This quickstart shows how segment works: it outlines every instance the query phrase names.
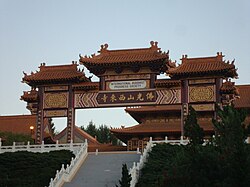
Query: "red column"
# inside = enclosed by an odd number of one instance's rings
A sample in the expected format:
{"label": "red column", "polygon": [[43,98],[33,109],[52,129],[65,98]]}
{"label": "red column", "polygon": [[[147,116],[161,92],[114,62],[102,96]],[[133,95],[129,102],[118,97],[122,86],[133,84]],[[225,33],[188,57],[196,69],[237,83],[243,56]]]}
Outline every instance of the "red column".
{"label": "red column", "polygon": [[72,139],[74,142],[74,133],[75,113],[73,98],[74,100],[73,94],[72,87],[70,84],[69,89],[68,107],[67,122],[67,136],[66,134],[67,138],[67,143],[70,143]]}
{"label": "red column", "polygon": [[38,95],[39,99],[38,108],[37,117],[36,132],[35,143],[37,144],[41,144],[43,140],[44,122],[44,116],[43,112],[44,114],[43,107],[43,97],[44,89],[43,87],[39,87],[38,90]]}

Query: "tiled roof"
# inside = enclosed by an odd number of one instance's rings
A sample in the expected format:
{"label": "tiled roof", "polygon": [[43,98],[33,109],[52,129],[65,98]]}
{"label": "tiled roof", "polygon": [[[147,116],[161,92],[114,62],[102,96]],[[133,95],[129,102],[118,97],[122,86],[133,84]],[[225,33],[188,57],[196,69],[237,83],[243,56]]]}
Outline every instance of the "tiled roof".
{"label": "tiled roof", "polygon": [[[31,133],[30,126],[34,126],[32,127],[36,128],[36,115],[17,115],[13,116],[0,116],[0,131],[3,132],[8,132],[24,134],[28,134],[29,135]],[[34,131],[35,133],[35,128]]]}
{"label": "tiled roof", "polygon": [[[93,137],[86,132],[80,129],[79,127],[75,126],[74,127],[74,135],[77,136],[77,135],[82,137],[80,138],[84,140],[87,139],[88,143],[91,145],[100,145],[100,143]],[[66,134],[67,128],[66,128],[64,129],[58,134],[54,137],[54,140],[59,140],[60,143],[60,141]]]}
{"label": "tiled roof", "polygon": [[165,79],[159,79],[155,81],[155,87],[158,88],[162,88],[176,86],[180,86],[181,82],[180,80]]}
{"label": "tiled roof", "polygon": [[146,112],[154,112],[156,113],[170,111],[180,111],[181,109],[181,105],[165,105],[163,106],[150,106],[134,107],[127,107],[125,110],[126,112],[131,113],[135,113],[139,112],[137,113]]}
{"label": "tiled roof", "polygon": [[28,92],[24,91],[23,94],[20,99],[25,101],[28,102],[34,102],[38,101],[38,91],[36,90],[32,90],[30,91],[26,91]]}
{"label": "tiled roof", "polygon": [[[180,121],[174,122],[174,121],[166,124],[160,123],[153,123],[141,124],[130,127],[124,128],[115,128],[111,129],[111,132],[115,134],[134,134],[157,133],[168,133],[181,132],[181,126]],[[211,122],[212,121],[205,120],[200,122],[199,123],[201,127],[202,127],[204,131],[213,131],[213,126]]]}
{"label": "tiled roof", "polygon": [[91,57],[85,56],[80,56],[80,63],[84,65],[89,69],[94,72],[94,68],[101,67],[110,67],[108,66],[117,67],[119,64],[119,67],[123,66],[130,67],[134,65],[144,66],[148,66],[151,64],[160,68],[166,69],[167,65],[171,66],[175,65],[171,63],[167,64],[166,64],[169,57],[168,53],[162,52],[160,50],[157,45],[158,45],[158,42],[151,42],[151,47],[147,48],[132,49],[114,50],[108,50],[108,44],[102,45],[98,55],[93,54]]}
{"label": "tiled roof", "polygon": [[250,85],[237,85],[236,88],[237,88],[239,92],[240,98],[235,100],[234,103],[236,108],[249,108],[250,110]]}
{"label": "tiled roof", "polygon": [[231,63],[223,61],[223,57],[222,53],[217,53],[217,56],[212,57],[196,58],[187,58],[187,55],[183,56],[182,60],[182,64],[175,68],[170,68],[167,72],[170,76],[171,77],[182,77],[195,76],[214,75],[218,75],[224,77],[236,77],[238,76],[235,68],[234,61]]}
{"label": "tiled roof", "polygon": [[41,83],[60,82],[68,82],[75,81],[73,82],[85,81],[89,81],[89,79],[85,77],[85,73],[77,69],[77,66],[79,66],[75,63],[73,63],[69,65],[49,66],[45,66],[45,63],[44,63],[39,67],[41,69],[35,73],[32,72],[29,76],[25,73],[24,72],[23,82],[24,82],[30,85],[33,85]]}
{"label": "tiled roof", "polygon": [[80,135],[86,139],[87,139],[88,143],[91,144],[96,144],[100,145],[100,143],[93,137],[86,132],[80,129],[79,127],[75,126],[75,133]]}
{"label": "tiled roof", "polygon": [[98,90],[99,88],[99,82],[80,82],[82,83],[73,84],[73,86],[72,86],[74,90]]}
{"label": "tiled roof", "polygon": [[144,118],[150,114],[162,114],[172,112],[180,112],[181,110],[181,105],[165,105],[161,106],[151,106],[133,107],[132,108],[128,107],[124,110],[131,115],[138,123],[141,123]]}

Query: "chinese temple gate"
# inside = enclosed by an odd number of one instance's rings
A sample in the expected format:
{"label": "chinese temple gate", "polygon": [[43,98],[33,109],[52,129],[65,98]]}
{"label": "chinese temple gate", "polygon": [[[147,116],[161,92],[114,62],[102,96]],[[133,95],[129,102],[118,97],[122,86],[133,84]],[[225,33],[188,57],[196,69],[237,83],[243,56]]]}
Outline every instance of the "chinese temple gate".
{"label": "chinese temple gate", "polygon": [[[228,81],[228,78],[237,78],[234,62],[224,62],[222,53],[217,53],[217,55],[212,57],[198,58],[188,58],[186,54],[182,58],[182,64],[178,66],[169,59],[169,52],[162,52],[157,42],[150,42],[150,47],[148,48],[117,50],[109,50],[107,44],[103,45],[98,53],[90,56],[80,56],[79,63],[73,61],[71,65],[51,66],[47,66],[42,62],[39,71],[28,75],[24,72],[23,82],[31,86],[31,90],[27,92],[20,98],[27,102],[27,107],[32,113],[37,115],[36,141],[39,145],[43,139],[44,125],[44,119],[51,117],[67,117],[66,138],[67,143],[74,139],[75,111],[77,109],[108,107],[119,107],[124,106],[129,107],[125,110],[140,123],[135,127],[112,129],[111,131],[119,138],[127,143],[129,151],[139,146],[141,149],[150,136],[161,139],[168,135],[178,136],[183,135],[183,122],[187,114],[188,105],[191,105],[200,115],[201,121],[205,122],[210,121],[214,117],[215,105],[217,103],[225,104],[234,100],[238,95],[237,89],[232,82]],[[79,64],[85,66],[88,70],[99,78],[99,82],[92,82],[91,79],[85,76],[84,72],[78,69]],[[203,126],[208,134],[214,133],[210,125],[206,124]],[[166,79],[158,79],[156,75],[166,74]]]}

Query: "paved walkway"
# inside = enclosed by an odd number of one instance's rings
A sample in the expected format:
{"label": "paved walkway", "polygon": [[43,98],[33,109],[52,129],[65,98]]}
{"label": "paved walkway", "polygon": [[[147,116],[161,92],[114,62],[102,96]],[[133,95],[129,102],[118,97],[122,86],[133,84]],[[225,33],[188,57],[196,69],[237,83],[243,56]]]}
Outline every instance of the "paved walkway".
{"label": "paved walkway", "polygon": [[93,154],[89,154],[82,166],[80,168],[78,172],[70,183],[65,183],[63,187],[115,187],[116,183],[119,186],[118,184],[121,177],[122,169],[122,164],[126,163],[128,168],[128,169],[132,167],[133,163],[134,162],[138,162],[140,157],[140,155],[139,154],[131,153],[123,153],[119,152],[121,153],[100,153],[97,155]]}

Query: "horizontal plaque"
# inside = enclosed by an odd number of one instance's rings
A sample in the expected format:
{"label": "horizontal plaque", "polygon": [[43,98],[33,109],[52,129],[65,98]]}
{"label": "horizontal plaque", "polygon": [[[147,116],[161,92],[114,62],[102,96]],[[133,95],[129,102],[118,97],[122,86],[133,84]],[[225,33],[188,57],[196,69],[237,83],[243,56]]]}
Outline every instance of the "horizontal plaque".
{"label": "horizontal plaque", "polygon": [[44,112],[44,117],[67,117],[67,110],[47,110],[45,111]]}
{"label": "horizontal plaque", "polygon": [[68,86],[48,86],[50,87],[45,87],[45,91],[61,91],[68,90]]}
{"label": "horizontal plaque", "polygon": [[74,98],[74,107],[77,108],[91,108],[104,107],[127,106],[133,106],[138,105],[136,106],[147,105],[153,105],[160,104],[158,105],[173,104],[179,103],[181,102],[180,89],[166,89],[160,90],[150,89],[146,89],[148,90],[144,90],[122,91],[109,91],[95,92],[91,92],[75,93]]}
{"label": "horizontal plaque", "polygon": [[214,111],[215,109],[215,108],[214,104],[200,104],[196,105],[191,105],[195,110],[196,111]]}
{"label": "horizontal plaque", "polygon": [[189,84],[198,84],[211,83],[215,83],[215,79],[196,79],[194,80],[189,80]]}
{"label": "horizontal plaque", "polygon": [[212,86],[190,86],[189,89],[189,102],[211,102],[215,101],[215,89],[214,85],[210,85]]}
{"label": "horizontal plaque", "polygon": [[63,92],[59,93],[44,93],[44,107],[45,109],[54,108],[67,108],[68,106],[68,92]]}
{"label": "horizontal plaque", "polygon": [[103,105],[117,104],[134,103],[138,104],[139,103],[153,103],[156,101],[157,97],[156,91],[154,90],[151,90],[147,91],[137,91],[119,92],[110,92],[98,93],[97,98],[97,102],[100,106]]}
{"label": "horizontal plaque", "polygon": [[129,81],[118,81],[106,82],[106,90],[131,90],[142,89],[149,88],[149,80],[133,80]]}

